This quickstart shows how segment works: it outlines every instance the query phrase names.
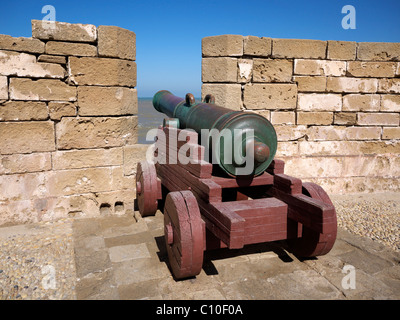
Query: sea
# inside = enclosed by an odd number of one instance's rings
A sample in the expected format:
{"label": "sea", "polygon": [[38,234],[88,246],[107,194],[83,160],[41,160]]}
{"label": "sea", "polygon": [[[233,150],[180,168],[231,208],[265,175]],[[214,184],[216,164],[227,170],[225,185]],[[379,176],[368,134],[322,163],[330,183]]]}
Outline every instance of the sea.
{"label": "sea", "polygon": [[[138,144],[151,144],[155,142],[151,138],[150,140],[146,139],[146,135],[150,129],[155,129],[159,126],[163,124],[163,119],[168,118],[165,114],[158,112],[153,106],[152,102],[152,98],[143,97],[138,99]],[[196,98],[196,101],[201,101],[200,98]]]}
{"label": "sea", "polygon": [[162,125],[164,118],[168,117],[162,113],[158,112],[153,106],[152,102],[152,98],[148,98],[138,98],[138,144],[150,144],[154,143],[154,140],[147,140],[146,138],[147,132],[151,129],[156,129],[160,125]]}

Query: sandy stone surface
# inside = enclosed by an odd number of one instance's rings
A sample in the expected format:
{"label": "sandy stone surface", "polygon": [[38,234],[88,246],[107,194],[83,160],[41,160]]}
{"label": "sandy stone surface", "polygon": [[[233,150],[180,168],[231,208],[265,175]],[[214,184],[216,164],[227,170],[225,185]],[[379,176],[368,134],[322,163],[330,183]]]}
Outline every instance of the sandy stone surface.
{"label": "sandy stone surface", "polygon": [[[176,281],[171,274],[165,246],[163,216],[161,212],[152,217],[141,218],[137,212],[117,217],[112,215],[81,219],[65,219],[49,222],[0,228],[0,299],[124,299],[191,300],[208,299],[212,300],[317,299],[339,300],[346,299],[400,299],[399,235],[400,199],[396,194],[365,195],[332,196],[337,212],[339,228],[334,248],[326,255],[312,259],[300,259],[288,251],[284,241],[251,245],[238,250],[221,249],[206,252],[202,270],[197,277]],[[349,272],[354,272],[354,284],[348,281]]]}

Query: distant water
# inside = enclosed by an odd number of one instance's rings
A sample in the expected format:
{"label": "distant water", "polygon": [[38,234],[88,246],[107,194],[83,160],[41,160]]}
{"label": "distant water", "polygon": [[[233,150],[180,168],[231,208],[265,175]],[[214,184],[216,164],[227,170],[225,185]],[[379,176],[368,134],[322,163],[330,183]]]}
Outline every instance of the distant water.
{"label": "distant water", "polygon": [[146,141],[146,135],[149,130],[156,128],[163,123],[163,119],[168,117],[163,114],[159,112],[154,109],[152,102],[152,98],[138,98],[138,143],[143,144],[151,144],[155,141]]}
{"label": "distant water", "polygon": [[[147,141],[146,136],[147,132],[151,129],[155,129],[156,128],[163,123],[163,119],[167,118],[167,116],[155,110],[152,103],[152,98],[138,98],[138,144],[151,144],[155,141]],[[196,98],[196,101],[201,101],[200,98]]]}

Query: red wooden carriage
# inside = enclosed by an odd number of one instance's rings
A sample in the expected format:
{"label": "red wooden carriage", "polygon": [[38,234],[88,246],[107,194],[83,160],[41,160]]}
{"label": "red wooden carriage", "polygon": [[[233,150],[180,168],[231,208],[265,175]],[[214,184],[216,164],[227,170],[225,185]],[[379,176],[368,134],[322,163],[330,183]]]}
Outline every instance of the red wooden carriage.
{"label": "red wooden carriage", "polygon": [[[164,163],[143,161],[138,164],[136,182],[138,208],[142,216],[154,215],[158,208],[164,212],[164,232],[170,267],[176,279],[180,279],[198,275],[202,268],[204,251],[226,247],[233,249],[241,248],[246,245],[287,239],[288,247],[296,256],[311,257],[327,254],[331,249],[336,239],[337,227],[335,208],[325,191],[318,185],[295,178],[284,174],[284,162],[275,158],[264,173],[256,177],[235,178],[223,176],[214,171],[212,164],[204,160],[204,147],[190,141],[197,141],[197,133],[190,131],[185,132],[189,138],[185,141],[178,141],[175,148],[169,141],[169,137],[177,137],[182,130],[167,125],[159,128],[159,134],[155,144],[155,155],[159,159],[163,157]],[[175,159],[181,151],[192,160],[186,164],[168,160]]]}

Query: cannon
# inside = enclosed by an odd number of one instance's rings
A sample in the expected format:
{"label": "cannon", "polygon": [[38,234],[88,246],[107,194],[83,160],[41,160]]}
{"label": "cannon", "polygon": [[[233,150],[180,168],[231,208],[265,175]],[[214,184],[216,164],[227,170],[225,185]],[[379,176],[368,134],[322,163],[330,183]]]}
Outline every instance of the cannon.
{"label": "cannon", "polygon": [[[244,175],[239,173],[243,167],[242,158],[246,155],[248,161],[251,161],[251,168],[247,174],[258,175],[264,172],[272,161],[275,155],[277,147],[277,138],[276,133],[271,123],[265,118],[255,113],[248,113],[237,111],[214,105],[215,100],[211,95],[204,98],[206,102],[200,103],[196,103],[192,94],[187,94],[185,100],[173,95],[168,91],[163,90],[156,93],[153,99],[154,108],[170,117],[177,119],[177,126],[182,129],[188,128],[195,131],[199,134],[203,131],[206,135],[205,137],[206,143],[217,156],[217,160],[219,167],[229,175],[233,176]],[[213,132],[223,133],[224,139],[220,144],[218,138],[213,140]],[[236,148],[240,151],[237,155],[240,160],[235,159],[234,155],[229,153]],[[246,134],[251,130],[251,135]]]}
{"label": "cannon", "polygon": [[176,280],[198,275],[202,268],[205,251],[223,248],[236,249],[252,244],[284,240],[289,251],[300,257],[313,257],[327,254],[336,242],[337,222],[335,209],[328,195],[319,185],[284,174],[284,161],[275,158],[277,147],[277,138],[274,128],[268,120],[257,114],[232,110],[215,105],[215,98],[208,94],[202,102],[197,103],[191,93],[183,99],[175,96],[167,91],[158,91],[153,98],[153,107],[169,117],[157,130],[152,158],[138,163],[136,177],[136,200],[139,211],[143,217],[155,214],[159,208],[164,214],[164,236],[170,269]]}

